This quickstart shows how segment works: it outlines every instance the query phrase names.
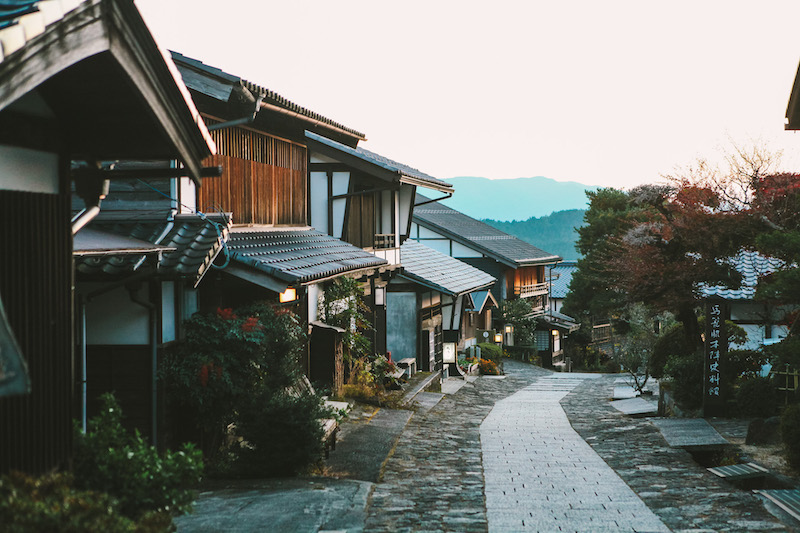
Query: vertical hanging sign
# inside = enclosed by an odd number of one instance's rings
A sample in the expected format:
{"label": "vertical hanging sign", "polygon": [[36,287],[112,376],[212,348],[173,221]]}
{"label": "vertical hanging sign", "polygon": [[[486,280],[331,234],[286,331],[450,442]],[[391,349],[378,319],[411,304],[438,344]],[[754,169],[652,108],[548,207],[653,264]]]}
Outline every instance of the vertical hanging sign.
{"label": "vertical hanging sign", "polygon": [[725,324],[728,313],[726,301],[721,299],[708,299],[705,305],[705,355],[704,376],[703,417],[724,416],[725,400],[723,396],[722,367],[727,360],[728,339]]}

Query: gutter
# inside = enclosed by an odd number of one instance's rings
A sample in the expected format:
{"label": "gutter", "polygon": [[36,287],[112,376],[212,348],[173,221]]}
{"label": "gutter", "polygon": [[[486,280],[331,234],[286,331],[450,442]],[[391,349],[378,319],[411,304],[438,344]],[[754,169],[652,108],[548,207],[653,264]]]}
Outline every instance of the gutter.
{"label": "gutter", "polygon": [[86,207],[74,216],[71,221],[72,235],[76,234],[94,219],[100,212],[100,206],[103,199],[109,194],[110,180],[101,178],[96,175],[85,176],[84,179],[76,180],[76,193],[84,200]]}

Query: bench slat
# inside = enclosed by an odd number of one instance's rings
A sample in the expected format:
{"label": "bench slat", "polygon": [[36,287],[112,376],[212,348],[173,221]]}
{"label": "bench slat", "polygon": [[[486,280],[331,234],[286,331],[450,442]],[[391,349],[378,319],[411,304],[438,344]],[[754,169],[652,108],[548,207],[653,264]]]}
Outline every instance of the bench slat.
{"label": "bench slat", "polygon": [[766,489],[764,490],[756,490],[755,492],[764,496],[777,505],[796,519],[800,521],[800,491],[795,489]]}
{"label": "bench slat", "polygon": [[758,477],[763,477],[768,474],[768,470],[754,463],[748,463],[742,464],[708,468],[708,471],[724,479],[732,480],[753,478]]}

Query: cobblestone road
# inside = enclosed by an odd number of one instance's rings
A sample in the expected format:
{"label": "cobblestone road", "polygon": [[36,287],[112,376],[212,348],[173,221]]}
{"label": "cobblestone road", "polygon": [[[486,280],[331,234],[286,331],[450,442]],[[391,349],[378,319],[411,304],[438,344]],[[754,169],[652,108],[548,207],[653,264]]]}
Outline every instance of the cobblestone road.
{"label": "cobblestone road", "polygon": [[535,366],[507,364],[507,379],[482,378],[461,388],[456,394],[448,395],[427,413],[414,415],[398,441],[393,453],[386,463],[382,481],[374,487],[368,511],[365,532],[437,532],[441,531],[464,532],[487,532],[480,436],[480,425],[496,402],[522,389],[538,377],[551,373]]}
{"label": "cobblestone road", "polygon": [[[542,519],[560,514],[575,521],[561,530],[584,531],[640,531],[711,532],[796,531],[770,514],[756,495],[736,489],[708,473],[684,451],[668,447],[656,428],[646,419],[631,419],[614,410],[608,402],[614,388],[614,376],[580,380],[511,361],[506,363],[507,379],[482,378],[445,398],[431,410],[415,414],[402,433],[371,496],[364,530],[368,532],[412,532],[560,531]],[[551,482],[551,494],[529,493],[521,497],[505,498],[503,491],[524,488],[534,475]],[[529,439],[536,433],[549,437],[550,445],[559,446],[559,453],[538,461],[530,461],[530,452],[548,451]],[[531,469],[516,468],[518,474],[530,477],[522,488],[522,477],[498,478],[504,460],[507,466],[523,458],[531,463]],[[608,505],[591,500],[603,491],[587,490],[593,485],[611,491]],[[610,509],[631,519],[609,522],[600,517]],[[582,502],[587,513],[564,509],[564,503]],[[575,498],[555,490],[559,487],[575,488]],[[519,417],[520,412],[536,412],[536,418]],[[525,513],[533,522],[521,524]],[[568,461],[569,457],[581,457],[580,462]],[[522,390],[538,381],[538,386]]]}

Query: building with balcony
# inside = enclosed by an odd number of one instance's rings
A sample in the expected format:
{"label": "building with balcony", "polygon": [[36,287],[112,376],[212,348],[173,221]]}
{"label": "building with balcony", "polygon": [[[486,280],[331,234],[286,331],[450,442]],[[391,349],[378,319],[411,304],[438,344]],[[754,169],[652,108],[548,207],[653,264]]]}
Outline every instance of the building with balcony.
{"label": "building with balcony", "polygon": [[548,270],[561,261],[561,257],[547,252],[487,224],[418,194],[410,231],[410,238],[438,251],[460,260],[489,274],[499,280],[492,288],[492,294],[497,301],[521,298],[528,300],[535,316],[543,316],[547,310],[549,290]]}

